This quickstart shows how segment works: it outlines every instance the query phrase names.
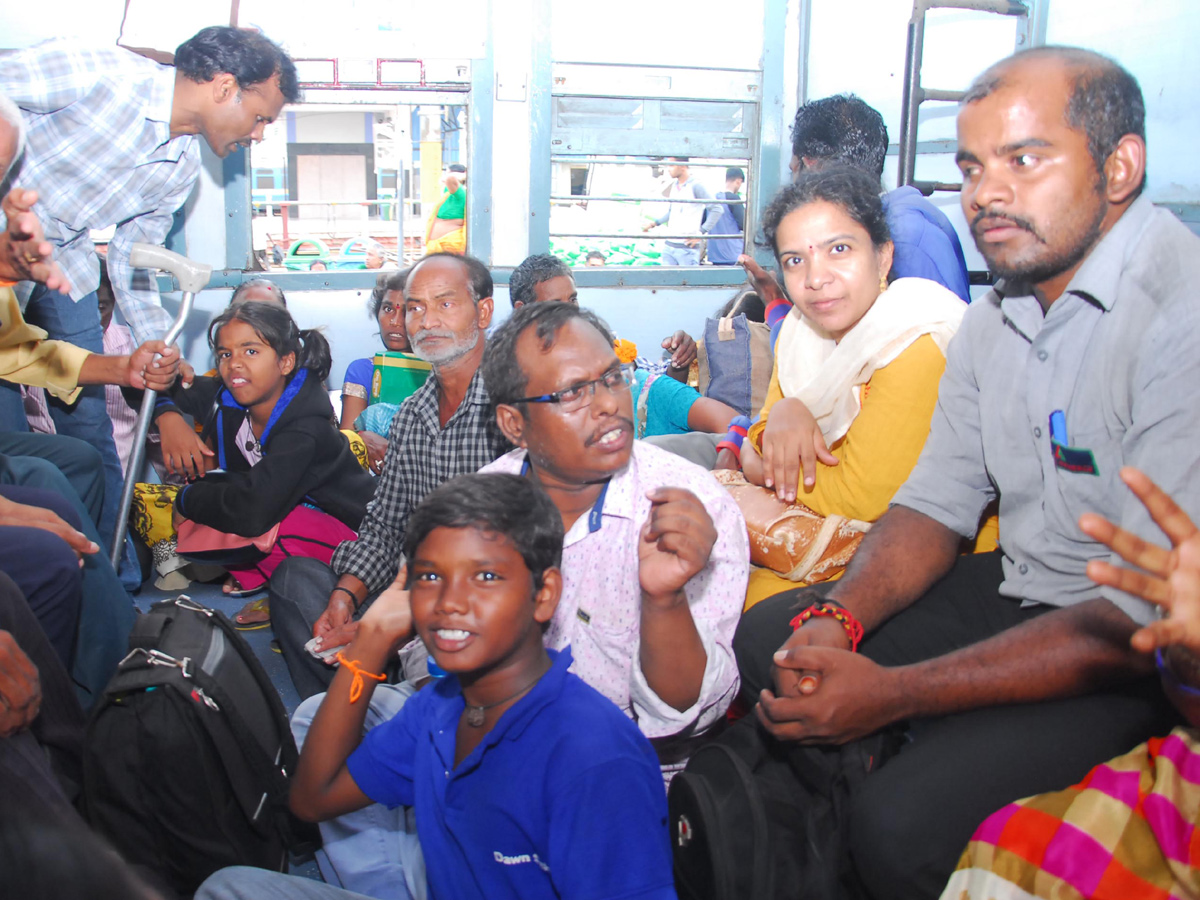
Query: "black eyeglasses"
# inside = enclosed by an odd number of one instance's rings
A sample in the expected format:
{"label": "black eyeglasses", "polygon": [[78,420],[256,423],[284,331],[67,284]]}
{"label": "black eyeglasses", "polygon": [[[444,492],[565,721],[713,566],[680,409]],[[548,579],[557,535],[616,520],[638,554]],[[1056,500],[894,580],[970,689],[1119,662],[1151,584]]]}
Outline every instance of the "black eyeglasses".
{"label": "black eyeglasses", "polygon": [[542,395],[520,398],[508,402],[513,403],[538,403],[557,404],[559,409],[564,412],[574,412],[589,405],[599,385],[603,384],[605,388],[614,393],[628,388],[634,381],[636,366],[630,362],[607,372],[599,378],[570,386],[561,390]]}

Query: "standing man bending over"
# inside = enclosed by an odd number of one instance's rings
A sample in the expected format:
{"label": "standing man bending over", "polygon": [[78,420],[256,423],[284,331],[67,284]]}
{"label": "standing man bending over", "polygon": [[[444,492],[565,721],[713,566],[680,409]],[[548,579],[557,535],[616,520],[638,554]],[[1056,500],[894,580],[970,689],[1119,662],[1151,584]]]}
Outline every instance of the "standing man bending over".
{"label": "standing man bending over", "polygon": [[[848,632],[810,590],[779,595],[749,611],[735,641],[744,682],[762,723],[780,741],[839,745],[906,722],[910,740],[852,795],[847,848],[858,878],[873,897],[937,897],[974,828],[989,814],[1012,800],[1076,782],[1094,765],[1170,728],[1172,717],[1146,659],[1130,648],[1130,635],[1154,616],[1153,606],[1112,587],[1098,587],[1086,576],[1087,561],[1114,557],[1076,524],[1084,512],[1097,512],[1146,541],[1162,540],[1146,511],[1117,479],[1122,465],[1141,467],[1194,517],[1200,513],[1200,423],[1192,396],[1200,373],[1200,242],[1170,215],[1140,196],[1145,175],[1144,107],[1138,83],[1116,63],[1090,51],[1047,46],[1015,55],[984,72],[967,93],[959,110],[957,160],[963,175],[962,205],[980,250],[1002,282],[969,308],[949,351],[930,437],[914,472],[866,538],[848,571],[826,594],[866,628],[861,654],[852,653]],[[985,505],[999,498],[1001,552],[968,556],[958,554],[962,538],[972,536]],[[790,624],[807,607],[813,617]]]}
{"label": "standing man bending over", "polygon": [[[254,31],[211,26],[178,47],[173,68],[155,63],[123,48],[92,49],[64,39],[50,41],[0,59],[0,91],[18,105],[28,126],[27,146],[13,173],[13,183],[38,193],[37,211],[71,288],[65,291],[25,281],[16,288],[30,324],[44,328],[52,339],[65,340],[98,354],[104,351],[96,291],[100,271],[88,229],[117,226],[106,256],[117,302],[138,343],[162,337],[171,318],[162,308],[155,280],[149,271],[129,268],[129,252],[134,241],[162,244],[172,224],[172,217],[190,193],[200,170],[199,134],[219,158],[262,138],[264,127],[278,116],[283,104],[300,98],[293,62],[279,47]],[[81,438],[99,449],[105,461],[106,501],[100,533],[112,535],[123,479],[101,386],[87,387],[73,407],[50,404],[57,433]],[[10,430],[28,431],[18,390],[0,386],[0,425]]]}

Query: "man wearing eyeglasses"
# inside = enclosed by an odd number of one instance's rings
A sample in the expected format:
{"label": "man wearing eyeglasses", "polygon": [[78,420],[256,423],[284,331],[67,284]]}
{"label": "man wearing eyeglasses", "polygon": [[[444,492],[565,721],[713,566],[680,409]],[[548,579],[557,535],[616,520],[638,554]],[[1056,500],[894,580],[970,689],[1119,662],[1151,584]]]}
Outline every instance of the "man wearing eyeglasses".
{"label": "man wearing eyeglasses", "polygon": [[656,447],[634,440],[632,367],[619,364],[608,327],[590,311],[565,302],[525,304],[490,336],[482,365],[501,430],[518,448],[481,470],[524,474],[544,488],[562,514],[564,527],[563,597],[544,637],[549,648],[572,647],[577,674],[627,712],[655,744],[667,776],[682,767],[700,735],[722,719],[738,685],[730,643],[744,601],[749,555],[746,528],[735,502],[707,471]]}

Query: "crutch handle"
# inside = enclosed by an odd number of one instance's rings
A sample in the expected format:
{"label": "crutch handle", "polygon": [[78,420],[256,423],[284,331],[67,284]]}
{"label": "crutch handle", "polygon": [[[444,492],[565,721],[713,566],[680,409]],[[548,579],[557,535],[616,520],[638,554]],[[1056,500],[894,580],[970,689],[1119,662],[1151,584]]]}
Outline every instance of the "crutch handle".
{"label": "crutch handle", "polygon": [[158,269],[171,273],[179,280],[181,292],[196,293],[207,286],[212,270],[211,265],[194,261],[160,246],[137,242],[133,244],[129,258],[131,267]]}

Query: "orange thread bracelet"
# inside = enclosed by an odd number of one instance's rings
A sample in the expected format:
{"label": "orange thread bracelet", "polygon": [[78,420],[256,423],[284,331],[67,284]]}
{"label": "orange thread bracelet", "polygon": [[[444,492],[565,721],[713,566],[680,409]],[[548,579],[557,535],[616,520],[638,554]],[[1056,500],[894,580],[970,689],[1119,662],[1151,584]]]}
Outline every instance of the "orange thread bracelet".
{"label": "orange thread bracelet", "polygon": [[350,703],[355,703],[361,696],[365,687],[364,678],[368,678],[377,682],[385,681],[386,675],[364,671],[359,660],[349,660],[339,651],[335,657],[337,661],[353,673],[353,679],[350,687],[349,698]]}
{"label": "orange thread bracelet", "polygon": [[842,625],[851,643],[851,652],[856,652],[864,634],[864,629],[862,625],[849,611],[842,607],[818,602],[802,611],[790,621],[790,626],[794,631],[810,619],[816,616],[825,616],[832,617]]}

